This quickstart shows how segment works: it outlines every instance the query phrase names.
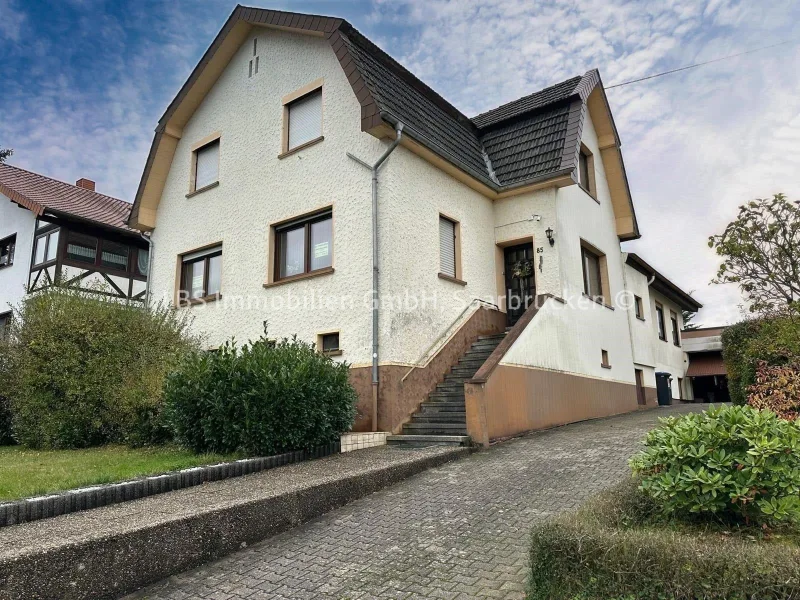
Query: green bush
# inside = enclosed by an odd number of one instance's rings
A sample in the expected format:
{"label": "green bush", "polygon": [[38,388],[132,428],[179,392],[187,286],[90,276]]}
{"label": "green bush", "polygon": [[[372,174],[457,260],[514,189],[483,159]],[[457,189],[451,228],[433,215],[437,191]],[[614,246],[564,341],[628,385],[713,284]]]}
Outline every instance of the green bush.
{"label": "green bush", "polygon": [[773,532],[767,535],[755,527],[727,528],[667,521],[654,501],[637,490],[636,482],[631,480],[596,497],[577,511],[540,524],[533,529],[530,559],[529,600],[752,600],[774,600],[800,597],[800,543],[796,532]]}
{"label": "green bush", "polygon": [[662,419],[663,425],[649,432],[645,440],[645,449],[631,459],[631,466],[635,474],[641,477],[640,488],[657,502],[665,512],[679,516],[698,515],[706,517],[712,515],[730,522],[740,521],[770,524],[800,521],[800,424],[778,418],[772,411],[758,410],[748,406],[723,406],[698,413]]}
{"label": "green bush", "polygon": [[335,441],[353,425],[357,395],[349,383],[349,368],[347,364],[335,362],[320,353],[311,345],[295,339],[269,340],[265,338],[239,347],[230,341],[214,352],[197,352],[186,358],[179,368],[168,376],[165,383],[165,402],[169,421],[179,442],[198,452],[232,453],[237,452],[253,455],[270,455],[292,450],[309,449]]}
{"label": "green bush", "polygon": [[162,417],[162,397],[163,379],[170,368],[197,343],[186,334],[188,322],[174,311],[160,306],[149,309],[125,304],[111,297],[67,287],[52,287],[26,297],[16,311],[12,324],[11,341],[3,347],[2,363],[9,366],[1,391],[10,399],[14,433],[16,441],[34,448],[81,448],[115,442],[140,445],[164,442],[170,436]]}
{"label": "green bush", "polygon": [[756,375],[759,363],[763,361],[769,366],[782,366],[800,361],[800,317],[793,312],[786,315],[747,320],[726,328],[722,335],[723,355],[727,372],[729,390],[733,404],[743,405],[747,403],[748,395],[748,388],[756,383]]}

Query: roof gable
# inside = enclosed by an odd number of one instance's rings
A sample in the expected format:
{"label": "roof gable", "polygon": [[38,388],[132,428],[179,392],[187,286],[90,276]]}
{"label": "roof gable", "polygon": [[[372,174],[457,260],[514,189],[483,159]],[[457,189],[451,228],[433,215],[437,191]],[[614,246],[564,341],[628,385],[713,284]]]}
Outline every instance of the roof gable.
{"label": "roof gable", "polygon": [[[146,229],[154,228],[156,212],[177,144],[189,119],[254,27],[265,27],[324,37],[328,40],[361,106],[361,129],[378,137],[394,136],[393,128],[401,121],[404,126],[403,145],[433,162],[463,182],[491,198],[500,198],[545,185],[569,185],[576,182],[581,128],[594,91],[600,84],[599,74],[593,70],[482,114],[470,119],[374,44],[343,19],[237,6],[159,122],[135,199],[130,223]],[[614,131],[613,142],[617,156],[602,156],[611,180],[618,182],[612,195],[618,197],[614,205],[620,239],[631,239],[639,236],[610,109],[606,101],[602,108]]]}
{"label": "roof gable", "polygon": [[111,228],[133,231],[127,224],[132,205],[128,202],[60,181],[7,164],[0,164],[0,191],[14,202],[32,211],[37,217],[47,212],[62,216],[73,217]]}

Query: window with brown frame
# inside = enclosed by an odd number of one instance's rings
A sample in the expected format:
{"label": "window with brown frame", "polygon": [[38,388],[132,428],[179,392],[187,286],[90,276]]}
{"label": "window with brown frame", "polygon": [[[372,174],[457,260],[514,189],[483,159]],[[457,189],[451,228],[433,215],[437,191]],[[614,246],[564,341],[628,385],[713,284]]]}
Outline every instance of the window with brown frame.
{"label": "window with brown frame", "polygon": [[194,175],[190,192],[196,192],[218,183],[219,175],[220,139],[218,138],[196,149],[193,153],[193,163]]}
{"label": "window with brown frame", "polygon": [[318,336],[318,346],[321,352],[324,354],[332,356],[341,354],[341,349],[339,339],[339,332],[330,332]]}
{"label": "window with brown frame", "polygon": [[332,214],[331,210],[326,211],[298,219],[289,223],[280,225],[275,228],[275,260],[274,277],[276,281],[289,279],[311,273],[328,270],[332,267]]}
{"label": "window with brown frame", "polygon": [[314,141],[322,136],[322,88],[320,87],[286,105],[287,133],[287,146],[285,150],[289,151]]}
{"label": "window with brown frame", "polygon": [[661,341],[666,341],[666,335],[664,315],[664,310],[662,305],[656,302],[656,316],[658,331],[658,336]]}
{"label": "window with brown frame", "polygon": [[677,314],[673,311],[670,312],[672,331],[673,345],[680,347],[680,338]]}
{"label": "window with brown frame", "polygon": [[179,304],[187,304],[193,301],[207,300],[219,297],[221,288],[222,245],[181,255],[181,267],[179,297]]}
{"label": "window with brown frame", "polygon": [[35,238],[34,247],[34,254],[33,265],[36,266],[54,261],[57,257],[57,253],[59,236],[59,229],[55,229],[40,235]]}
{"label": "window with brown frame", "polygon": [[644,316],[643,303],[642,298],[638,296],[634,296],[635,302],[635,314],[637,318],[644,321]]}
{"label": "window with brown frame", "polygon": [[603,300],[603,290],[601,268],[601,256],[590,250],[584,246],[582,249],[582,256],[584,287],[584,293],[591,298],[598,300]]}
{"label": "window with brown frame", "polygon": [[13,265],[16,240],[16,233],[1,240],[0,241],[0,268],[1,268]]}
{"label": "window with brown frame", "polygon": [[588,193],[595,198],[594,167],[594,159],[592,154],[586,146],[581,143],[578,159],[578,171],[579,185]]}

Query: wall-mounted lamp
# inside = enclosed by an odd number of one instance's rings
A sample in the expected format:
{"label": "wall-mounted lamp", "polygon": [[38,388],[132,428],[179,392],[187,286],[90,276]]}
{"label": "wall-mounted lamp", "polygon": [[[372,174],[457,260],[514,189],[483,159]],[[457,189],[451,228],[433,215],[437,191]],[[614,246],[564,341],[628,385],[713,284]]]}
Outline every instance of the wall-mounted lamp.
{"label": "wall-mounted lamp", "polygon": [[551,247],[555,245],[555,241],[553,237],[554,230],[550,227],[549,226],[545,232],[545,233],[549,242]]}

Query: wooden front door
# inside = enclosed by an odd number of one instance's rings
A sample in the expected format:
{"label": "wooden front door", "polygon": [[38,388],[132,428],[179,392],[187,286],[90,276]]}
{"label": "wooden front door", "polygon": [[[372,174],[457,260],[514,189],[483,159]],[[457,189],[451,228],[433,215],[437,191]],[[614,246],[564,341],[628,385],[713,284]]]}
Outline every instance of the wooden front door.
{"label": "wooden front door", "polygon": [[535,297],[535,284],[533,250],[533,243],[528,243],[510,247],[504,248],[504,269],[505,273],[507,321],[508,326],[513,326],[526,310]]}
{"label": "wooden front door", "polygon": [[639,405],[646,405],[646,397],[645,393],[644,384],[643,371],[636,368],[635,373],[636,387],[637,397],[637,401]]}

